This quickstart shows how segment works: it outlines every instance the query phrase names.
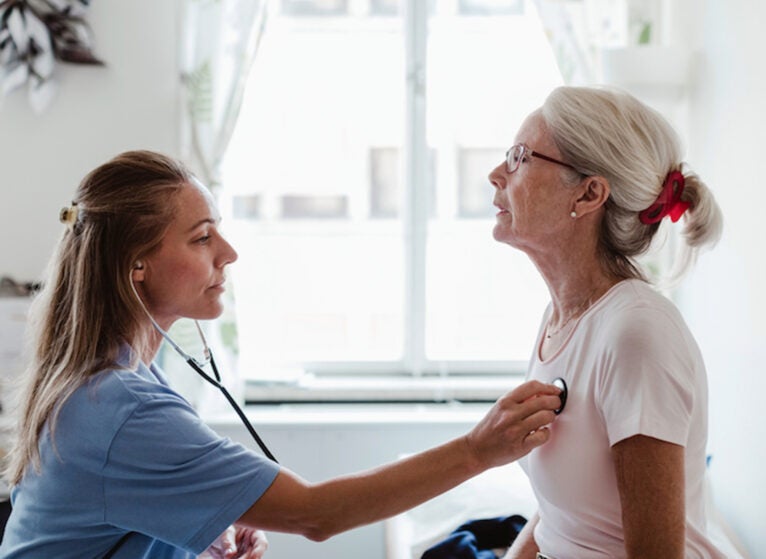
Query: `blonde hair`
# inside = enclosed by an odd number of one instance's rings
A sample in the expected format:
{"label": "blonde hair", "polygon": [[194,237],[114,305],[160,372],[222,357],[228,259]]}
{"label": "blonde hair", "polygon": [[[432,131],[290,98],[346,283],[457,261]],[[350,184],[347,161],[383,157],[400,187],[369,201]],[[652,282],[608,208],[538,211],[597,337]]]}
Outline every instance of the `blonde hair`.
{"label": "blonde hair", "polygon": [[135,360],[148,342],[149,333],[143,312],[131,288],[131,271],[136,262],[159,246],[175,211],[174,197],[182,187],[191,181],[192,175],[184,166],[169,157],[149,151],[132,151],[123,153],[92,171],[81,182],[73,200],[74,213],[61,218],[69,223],[55,250],[48,267],[47,278],[30,311],[29,333],[31,341],[29,365],[19,387],[20,391],[16,414],[14,443],[5,467],[5,478],[12,484],[19,483],[28,465],[40,469],[39,439],[46,423],[53,438],[59,410],[68,397],[92,376],[105,369],[115,367],[120,347],[126,343],[132,346]]}
{"label": "blonde hair", "polygon": [[609,272],[621,278],[646,277],[635,258],[647,252],[661,224],[643,224],[637,215],[653,204],[662,190],[667,176],[673,171],[682,171],[685,183],[682,199],[690,204],[683,221],[683,245],[677,257],[672,277],[680,278],[693,263],[700,247],[717,243],[722,231],[722,214],[711,192],[697,175],[687,170],[681,160],[681,143],[671,125],[657,112],[627,93],[613,89],[578,87],[559,87],[548,96],[542,108],[542,115],[563,158],[584,174],[604,176],[609,182],[611,190],[601,227],[599,249],[602,261]]}

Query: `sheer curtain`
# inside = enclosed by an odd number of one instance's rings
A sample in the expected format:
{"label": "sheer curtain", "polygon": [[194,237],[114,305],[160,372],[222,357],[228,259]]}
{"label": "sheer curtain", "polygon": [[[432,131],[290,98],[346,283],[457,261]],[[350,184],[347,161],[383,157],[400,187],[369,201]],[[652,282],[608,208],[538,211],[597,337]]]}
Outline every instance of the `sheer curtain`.
{"label": "sheer curtain", "polygon": [[563,77],[567,85],[591,85],[601,82],[603,78],[601,70],[601,52],[603,48],[624,47],[629,43],[630,24],[629,15],[634,12],[631,0],[535,0],[535,5]]}
{"label": "sheer curtain", "polygon": [[256,54],[267,20],[267,0],[183,0],[183,38],[181,66],[184,98],[184,156],[195,164],[208,187],[215,191],[220,183],[219,167],[236,123],[248,74]]}
{"label": "sheer curtain", "polygon": [[[629,50],[636,52],[642,51],[641,60],[648,66],[667,65],[666,56],[679,56],[675,52],[655,48],[671,46],[679,41],[677,30],[670,31],[675,12],[682,11],[684,2],[663,0],[534,0],[535,5],[563,77],[568,85],[589,85],[611,81],[616,78],[619,86],[624,86],[624,71],[618,71],[619,76],[614,75],[613,64],[624,62],[622,57],[615,60],[611,53]],[[649,68],[637,68],[639,74]],[[656,47],[651,49],[640,47]]]}
{"label": "sheer curtain", "polygon": [[574,11],[571,6],[560,1],[552,0],[536,0],[535,4],[541,21],[562,75],[566,83],[570,85],[582,85],[594,83],[595,77],[595,67],[593,54],[588,47],[587,35],[584,36],[582,22],[578,20]]}

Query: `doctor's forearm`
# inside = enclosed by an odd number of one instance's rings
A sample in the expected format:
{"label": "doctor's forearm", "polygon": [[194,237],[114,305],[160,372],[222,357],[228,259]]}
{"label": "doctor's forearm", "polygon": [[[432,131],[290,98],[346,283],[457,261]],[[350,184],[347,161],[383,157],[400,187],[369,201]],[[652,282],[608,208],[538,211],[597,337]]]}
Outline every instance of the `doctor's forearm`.
{"label": "doctor's forearm", "polygon": [[442,493],[486,469],[474,456],[469,447],[466,437],[461,437],[425,452],[375,469],[314,484],[305,482],[290,472],[283,470],[270,488],[239,521],[266,530],[282,531],[302,534],[312,540],[321,541],[344,531],[396,515]]}
{"label": "doctor's forearm", "polygon": [[486,469],[476,460],[467,445],[467,440],[463,437],[425,452],[373,470],[328,481],[315,487],[318,507],[323,507],[330,525],[327,529],[334,534],[354,527],[371,523],[396,515],[439,495]]}
{"label": "doctor's forearm", "polygon": [[321,540],[348,529],[384,519],[409,509],[450,489],[482,471],[517,459],[548,440],[551,431],[545,427],[555,420],[554,410],[560,407],[559,388],[531,381],[519,386],[499,399],[477,425],[466,435],[429,450],[379,468],[318,483],[308,483],[292,472],[282,470],[269,488],[239,520],[243,524],[261,529],[300,533],[311,539]]}

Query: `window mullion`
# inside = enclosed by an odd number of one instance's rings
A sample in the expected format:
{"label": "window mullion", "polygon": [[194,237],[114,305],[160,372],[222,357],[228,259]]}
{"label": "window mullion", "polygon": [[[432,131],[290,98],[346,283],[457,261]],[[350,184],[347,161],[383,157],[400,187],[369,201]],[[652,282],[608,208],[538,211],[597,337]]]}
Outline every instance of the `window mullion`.
{"label": "window mullion", "polygon": [[404,181],[403,208],[406,273],[404,361],[416,376],[423,372],[425,365],[425,318],[426,248],[429,200],[428,177],[429,170],[426,131],[426,67],[428,2],[404,2],[404,25],[406,84],[404,156]]}

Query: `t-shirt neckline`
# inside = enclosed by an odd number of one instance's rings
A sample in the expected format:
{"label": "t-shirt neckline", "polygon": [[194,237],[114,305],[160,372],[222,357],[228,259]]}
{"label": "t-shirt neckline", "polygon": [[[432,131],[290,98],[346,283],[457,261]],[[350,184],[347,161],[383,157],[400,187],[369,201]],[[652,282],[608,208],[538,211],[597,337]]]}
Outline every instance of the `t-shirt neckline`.
{"label": "t-shirt neckline", "polygon": [[572,328],[557,350],[551,355],[547,359],[543,359],[541,355],[545,332],[545,325],[549,319],[552,307],[550,302],[544,317],[543,324],[540,329],[536,343],[536,350],[535,355],[536,361],[540,364],[547,365],[554,361],[568,346],[572,337],[577,330],[581,321],[596,311],[605,304],[606,301],[611,298],[616,291],[623,286],[627,285],[633,281],[642,281],[635,278],[627,278],[617,282],[612,286],[591,305],[575,320]]}

